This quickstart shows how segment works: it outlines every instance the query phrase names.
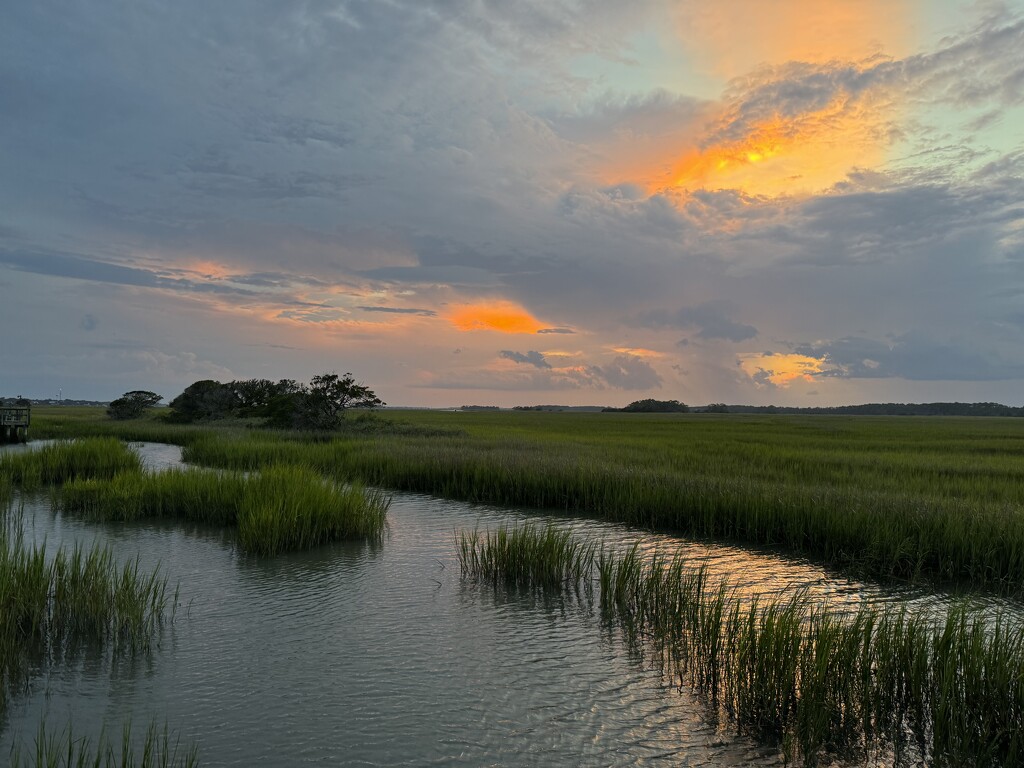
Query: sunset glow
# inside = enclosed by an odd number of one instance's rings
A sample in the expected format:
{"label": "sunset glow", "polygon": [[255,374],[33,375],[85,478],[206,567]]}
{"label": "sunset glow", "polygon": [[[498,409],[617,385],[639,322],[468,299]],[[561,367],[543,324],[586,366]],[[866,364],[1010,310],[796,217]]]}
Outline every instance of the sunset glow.
{"label": "sunset glow", "polygon": [[326,370],[351,371],[394,405],[565,403],[622,406],[635,399],[675,399],[686,403],[815,404],[858,401],[1019,401],[1024,395],[1024,343],[1021,211],[1024,207],[1024,0],[926,2],[922,0],[653,0],[629,4],[551,0],[547,3],[271,3],[239,5],[178,0],[170,11],[143,2],[126,15],[119,5],[13,3],[0,28],[0,82],[11,84],[0,119],[0,324],[9,347],[2,391],[108,401],[133,388],[173,396],[197,379],[308,378]]}
{"label": "sunset glow", "polygon": [[787,387],[796,381],[815,382],[815,375],[827,370],[826,360],[798,354],[744,354],[739,356],[741,368],[746,375],[756,382],[765,383],[780,387]]}
{"label": "sunset glow", "polygon": [[524,309],[510,302],[500,301],[495,303],[466,305],[453,310],[446,317],[456,329],[464,332],[481,331],[493,331],[509,334],[533,334],[545,327]]}

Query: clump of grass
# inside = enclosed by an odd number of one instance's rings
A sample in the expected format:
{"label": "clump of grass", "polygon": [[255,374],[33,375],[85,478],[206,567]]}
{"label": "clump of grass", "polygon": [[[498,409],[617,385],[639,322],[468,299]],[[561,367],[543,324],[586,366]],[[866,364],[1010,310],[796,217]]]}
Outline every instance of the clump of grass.
{"label": "clump of grass", "polygon": [[504,527],[481,534],[477,529],[471,533],[461,532],[456,534],[458,556],[462,573],[485,579],[538,588],[547,588],[579,583],[591,570],[595,554],[594,546],[575,539],[569,531],[560,530],[550,525],[540,528],[529,525],[514,527]]}
{"label": "clump of grass", "polygon": [[197,745],[183,747],[178,738],[173,738],[165,725],[161,730],[154,722],[150,724],[140,745],[133,739],[130,721],[123,726],[120,742],[109,739],[105,731],[101,731],[95,743],[88,737],[77,737],[70,725],[55,733],[47,728],[45,722],[40,722],[32,747],[25,748],[20,743],[12,747],[10,768],[193,768],[199,765]]}
{"label": "clump of grass", "polygon": [[0,715],[4,710],[8,690],[21,679],[29,658],[56,660],[66,657],[84,644],[101,644],[120,652],[147,648],[153,636],[166,617],[169,598],[166,581],[157,571],[142,574],[138,560],[119,566],[108,549],[95,546],[87,550],[77,545],[71,549],[59,549],[49,558],[44,547],[26,545],[21,538],[2,532],[0,536]]}
{"label": "clump of grass", "polygon": [[239,544],[243,550],[262,555],[270,555],[289,550],[309,549],[330,541],[379,537],[383,531],[390,499],[378,491],[367,491],[357,484],[343,488],[328,482],[311,470],[298,467],[274,467],[263,470],[246,481],[237,516]]}
{"label": "clump of grass", "polygon": [[[552,548],[550,530],[527,526],[481,537],[477,531],[456,535],[463,572],[514,585],[572,586],[597,581],[604,620],[620,625],[634,643],[653,643],[679,680],[701,690],[713,710],[730,718],[738,730],[766,742],[781,743],[791,756],[799,755],[807,766],[826,758],[862,758],[888,750],[902,764],[1001,766],[1017,764],[1024,756],[1024,628],[998,616],[993,622],[958,605],[940,619],[912,615],[905,609],[866,607],[845,614],[811,604],[803,592],[771,599],[743,599],[723,584],[710,585],[706,569],[677,557],[644,556],[636,546],[621,555],[568,539],[563,531]],[[574,568],[557,568],[559,562],[573,562]]]}
{"label": "clump of grass", "polygon": [[63,511],[101,520],[137,520],[147,518],[181,518],[208,524],[237,527],[239,548],[255,554],[270,555],[289,550],[313,548],[330,541],[379,537],[383,531],[390,499],[380,492],[367,490],[358,484],[342,486],[324,479],[319,473],[301,466],[274,466],[255,472],[218,472],[196,469],[172,470],[156,473],[127,472],[108,480],[80,480],[66,484],[59,493],[58,504]]}
{"label": "clump of grass", "polygon": [[94,520],[127,521],[148,518],[178,518],[215,525],[236,525],[239,507],[247,488],[254,482],[247,475],[235,472],[216,472],[194,468],[166,470],[159,472],[125,472],[111,478],[75,480],[64,485],[57,495],[57,505],[61,510]]}
{"label": "clump of grass", "polygon": [[110,478],[121,472],[142,470],[141,460],[136,452],[115,438],[91,438],[75,441],[61,441],[43,446],[37,450],[0,454],[0,485],[5,483],[28,490],[34,490],[44,486],[57,485],[79,478]]}

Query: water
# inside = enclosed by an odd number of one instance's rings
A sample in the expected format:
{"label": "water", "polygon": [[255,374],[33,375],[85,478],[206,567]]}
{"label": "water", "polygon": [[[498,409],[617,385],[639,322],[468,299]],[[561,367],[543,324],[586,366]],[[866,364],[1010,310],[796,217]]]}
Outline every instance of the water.
{"label": "water", "polygon": [[[98,541],[112,547],[120,560],[139,557],[145,570],[158,565],[180,591],[176,615],[149,656],[115,662],[103,654],[64,666],[37,671],[25,692],[14,696],[0,731],[0,755],[6,755],[13,740],[32,737],[41,718],[58,728],[72,721],[77,732],[96,734],[104,723],[115,734],[128,718],[142,730],[153,719],[199,744],[202,765],[215,766],[349,765],[353,766],[446,765],[486,766],[593,765],[769,766],[782,764],[778,752],[714,728],[698,698],[664,678],[656,667],[634,656],[614,632],[605,631],[585,600],[535,597],[473,583],[460,576],[453,543],[455,529],[495,527],[527,518],[524,513],[396,493],[389,515],[389,531],[381,545],[345,544],[262,560],[239,554],[229,532],[183,524],[88,524],[53,513],[46,497],[25,503],[22,524],[29,537],[50,545]],[[802,587],[835,604],[895,600],[942,602],[936,594],[859,584],[805,562],[738,548],[705,546],[580,519],[557,518],[558,524],[626,546],[639,539],[645,547],[686,547],[694,557],[706,557],[712,572],[743,581],[750,592],[773,592]],[[181,455],[174,446],[141,446],[147,465],[156,468],[177,465]]]}

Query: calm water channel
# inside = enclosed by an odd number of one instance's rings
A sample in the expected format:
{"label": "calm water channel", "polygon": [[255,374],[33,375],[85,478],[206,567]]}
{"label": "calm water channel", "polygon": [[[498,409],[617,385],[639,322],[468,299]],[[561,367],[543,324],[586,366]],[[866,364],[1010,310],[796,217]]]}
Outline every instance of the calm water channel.
{"label": "calm water channel", "polygon": [[[142,728],[155,719],[198,743],[203,766],[297,765],[410,766],[663,765],[722,766],[779,765],[778,754],[709,725],[702,704],[638,657],[581,602],[524,595],[469,582],[460,576],[452,538],[456,529],[495,527],[525,519],[548,520],[625,546],[638,540],[653,548],[688,548],[696,559],[707,557],[712,570],[759,593],[804,587],[835,604],[895,600],[941,604],[941,595],[870,586],[839,578],[809,563],[737,548],[701,545],[606,524],[456,503],[418,495],[394,494],[387,535],[380,545],[351,544],[260,560],[237,553],[230,533],[182,524],[95,525],[54,514],[46,497],[23,503],[22,524],[29,537],[53,547],[78,541],[107,543],[121,560],[139,557],[145,570],[158,565],[180,592],[176,616],[147,657],[113,662],[104,655],[37,672],[26,691],[13,697],[6,722],[0,723],[0,763],[15,739],[31,739],[41,718],[57,729],[72,721],[76,732],[97,733],[103,724],[117,734],[127,718]],[[180,464],[179,448],[145,444],[142,455],[154,468]]]}

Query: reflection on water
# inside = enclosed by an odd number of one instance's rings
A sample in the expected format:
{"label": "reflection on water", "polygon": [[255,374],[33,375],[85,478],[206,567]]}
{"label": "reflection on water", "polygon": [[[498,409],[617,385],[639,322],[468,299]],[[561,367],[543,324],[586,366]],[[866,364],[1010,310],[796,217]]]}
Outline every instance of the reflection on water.
{"label": "reflection on water", "polygon": [[[0,724],[0,754],[5,754],[16,733],[31,738],[41,717],[58,726],[73,720],[77,732],[98,732],[101,724],[165,722],[199,744],[203,765],[293,765],[311,761],[331,765],[631,765],[659,761],[667,765],[737,766],[782,764],[775,751],[715,729],[695,695],[675,687],[652,666],[631,654],[616,632],[603,629],[589,601],[510,591],[461,579],[453,542],[455,529],[495,527],[537,517],[625,547],[640,539],[645,548],[682,548],[696,560],[705,559],[711,572],[759,593],[804,588],[833,602],[906,600],[941,603],[936,595],[859,584],[802,561],[731,547],[712,547],[576,518],[554,518],[396,493],[382,544],[347,543],[267,560],[239,554],[229,532],[174,523],[92,525],[51,512],[48,496],[26,501],[21,526],[32,539],[57,543],[100,541],[111,546],[120,559],[140,558],[143,568],[159,567],[181,589],[176,617],[150,655],[111,663],[104,655],[41,671],[11,703],[6,723]],[[139,449],[150,467],[172,466],[181,460],[175,447],[144,445]]]}

